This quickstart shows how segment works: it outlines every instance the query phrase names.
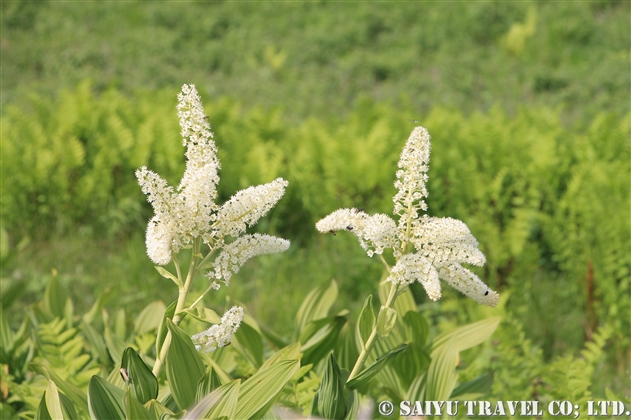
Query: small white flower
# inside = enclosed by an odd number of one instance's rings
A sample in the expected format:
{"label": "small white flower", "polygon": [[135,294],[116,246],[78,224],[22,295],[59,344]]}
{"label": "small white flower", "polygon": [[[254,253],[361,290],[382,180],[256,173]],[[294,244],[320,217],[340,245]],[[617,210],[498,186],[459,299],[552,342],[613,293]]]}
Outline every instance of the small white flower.
{"label": "small white flower", "polygon": [[406,254],[400,258],[392,269],[388,281],[406,286],[415,281],[420,282],[423,286],[430,298],[435,301],[441,297],[441,289],[439,279],[439,274],[429,259],[417,254]]}
{"label": "small white flower", "polygon": [[247,188],[238,192],[227,202],[219,209],[217,216],[216,235],[221,236],[229,235],[235,237],[245,232],[246,227],[253,225],[271,209],[284,194],[288,182],[281,178],[275,180],[266,184]]}
{"label": "small white flower", "polygon": [[221,323],[212,326],[208,329],[192,336],[192,340],[195,346],[198,351],[203,350],[207,352],[211,352],[230,343],[232,337],[238,329],[243,319],[244,313],[243,307],[234,306],[222,316]]}
{"label": "small white flower", "polygon": [[289,241],[284,239],[267,235],[255,234],[250,235],[244,235],[233,242],[225,246],[214,262],[215,271],[207,274],[210,279],[223,279],[228,287],[232,273],[237,273],[240,269],[249,259],[260,255],[278,253],[286,251],[290,245]]}

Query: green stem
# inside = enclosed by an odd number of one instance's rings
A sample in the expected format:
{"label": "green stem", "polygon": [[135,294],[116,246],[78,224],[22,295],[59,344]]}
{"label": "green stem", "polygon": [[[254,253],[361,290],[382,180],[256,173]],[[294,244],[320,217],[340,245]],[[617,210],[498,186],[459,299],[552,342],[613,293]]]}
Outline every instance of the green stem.
{"label": "green stem", "polygon": [[[353,379],[359,374],[361,369],[372,349],[376,341],[377,337],[377,322],[375,325],[360,354],[348,378],[347,382]],[[387,308],[392,308],[396,299],[399,286],[399,284],[392,284],[385,306]]]}
{"label": "green stem", "polygon": [[[193,256],[198,253],[199,253],[200,243],[199,237],[194,242],[191,259],[186,279],[182,287],[180,287],[179,292],[178,299],[174,313],[173,322],[175,325],[179,325],[183,318],[180,314],[185,307],[187,297],[191,287],[196,268],[198,257]],[[166,357],[171,341],[171,333],[168,331],[163,344],[157,357],[152,371],[153,371],[154,376],[158,377],[160,373],[162,365]],[[176,268],[180,282],[182,281],[181,273],[176,259]]]}

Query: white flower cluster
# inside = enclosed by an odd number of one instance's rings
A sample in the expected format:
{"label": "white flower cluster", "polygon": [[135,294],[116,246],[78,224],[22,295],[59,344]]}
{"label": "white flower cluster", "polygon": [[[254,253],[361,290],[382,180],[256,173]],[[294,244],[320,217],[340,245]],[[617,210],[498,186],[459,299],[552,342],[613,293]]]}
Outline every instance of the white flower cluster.
{"label": "white flower cluster", "polygon": [[272,208],[283,195],[288,182],[281,178],[277,179],[267,184],[247,188],[238,192],[218,210],[218,222],[215,228],[219,236],[229,235],[235,237],[245,232],[246,226],[252,226]]}
{"label": "white flower cluster", "polygon": [[217,349],[225,346],[230,343],[232,337],[238,329],[243,319],[244,313],[243,307],[234,306],[222,316],[220,324],[213,325],[208,329],[192,336],[192,340],[195,346],[198,351],[203,350],[206,352],[211,352]]}
{"label": "white flower cluster", "polygon": [[[136,171],[138,181],[153,207],[155,213],[147,228],[146,243],[148,256],[155,264],[166,265],[183,247],[190,246],[194,239],[201,237],[206,244],[212,243],[215,250],[223,246],[225,235],[237,237],[245,232],[246,227],[254,224],[272,208],[282,196],[288,183],[280,178],[267,184],[248,188],[236,193],[234,197],[221,207],[216,204],[219,162],[211,128],[207,120],[200,97],[194,85],[184,85],[178,96],[177,110],[184,144],[186,148],[186,168],[177,191],[156,173],[143,167]],[[226,255],[250,255],[237,260],[244,262],[252,256],[283,251],[287,249],[289,242],[281,239],[265,236],[266,240],[249,237],[234,242]],[[234,262],[226,269],[225,255],[218,263],[223,267],[216,272],[225,273],[227,269],[236,272]],[[247,246],[255,247],[248,251]],[[240,247],[237,254],[235,248]]]}
{"label": "white flower cluster", "polygon": [[284,239],[267,235],[255,234],[242,236],[233,242],[225,246],[214,262],[215,271],[206,273],[210,279],[224,279],[226,286],[228,286],[233,273],[237,273],[247,260],[260,255],[284,252],[288,249],[290,242]]}
{"label": "white flower cluster", "polygon": [[[356,209],[338,209],[316,224],[316,229],[323,233],[345,230],[356,235],[369,256],[382,253],[385,248],[391,248],[397,261],[390,274],[388,281],[406,286],[415,281],[421,282],[431,300],[438,300],[441,296],[440,278],[479,303],[494,307],[499,299],[499,295],[490,289],[474,274],[460,265],[462,262],[480,267],[486,262],[485,257],[478,247],[478,243],[466,225],[462,221],[450,218],[437,218],[419,214],[419,210],[428,210],[424,200],[428,195],[426,187],[430,151],[429,134],[425,128],[416,127],[412,132],[403,150],[398,166],[396,186],[398,191],[394,198],[394,215],[399,217],[398,224],[387,215],[379,214],[372,216]],[[416,252],[404,254],[405,244],[413,244]]]}

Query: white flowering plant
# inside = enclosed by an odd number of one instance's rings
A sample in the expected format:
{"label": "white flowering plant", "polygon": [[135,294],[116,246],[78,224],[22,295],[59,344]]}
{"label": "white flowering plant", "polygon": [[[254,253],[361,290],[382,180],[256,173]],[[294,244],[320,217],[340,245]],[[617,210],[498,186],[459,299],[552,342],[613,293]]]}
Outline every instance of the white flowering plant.
{"label": "white flowering plant", "polygon": [[[485,257],[478,247],[478,243],[464,222],[450,218],[431,217],[422,213],[428,210],[426,202],[430,151],[430,136],[425,128],[416,126],[410,135],[401,154],[396,174],[393,218],[384,214],[369,215],[363,209],[353,208],[338,209],[316,223],[316,229],[322,233],[348,232],[356,236],[369,257],[378,256],[388,274],[380,286],[382,302],[377,318],[373,312],[371,295],[366,299],[357,323],[356,343],[359,355],[350,359],[352,366],[350,372],[340,368],[333,354],[345,359],[345,353],[337,348],[328,360],[324,375],[311,409],[312,414],[338,419],[352,418],[357,409],[357,390],[366,391],[366,385],[383,369],[382,384],[401,400],[446,400],[452,395],[457,379],[455,368],[458,352],[481,342],[495,330],[499,321],[497,317],[464,327],[445,335],[437,337],[431,345],[426,343],[428,326],[423,317],[418,313],[408,286],[419,281],[432,301],[441,298],[441,280],[482,305],[496,307],[500,296],[461,264],[481,266],[485,263]],[[390,265],[383,254],[386,249],[391,249],[395,263]],[[363,368],[367,362],[371,362],[369,367]]]}

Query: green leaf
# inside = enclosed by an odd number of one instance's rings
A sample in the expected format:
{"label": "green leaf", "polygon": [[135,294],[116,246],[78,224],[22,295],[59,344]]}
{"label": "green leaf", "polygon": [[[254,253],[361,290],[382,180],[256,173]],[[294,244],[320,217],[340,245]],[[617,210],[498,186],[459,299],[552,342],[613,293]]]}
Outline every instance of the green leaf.
{"label": "green leaf", "polygon": [[61,419],[65,418],[63,412],[58,390],[54,382],[49,380],[45,395],[46,403],[46,407],[48,412],[52,418],[57,419]]}
{"label": "green leaf", "polygon": [[101,378],[95,375],[90,379],[88,387],[88,402],[90,417],[94,419],[110,420],[125,419],[125,412],[123,402],[123,391]]}
{"label": "green leaf", "polygon": [[241,392],[239,398],[238,410],[234,418],[260,419],[271,407],[284,387],[300,368],[300,360],[285,360],[266,368],[261,369],[241,385]]}
{"label": "green leaf", "polygon": [[483,342],[491,336],[501,321],[501,316],[489,318],[457,328],[452,331],[440,335],[432,342],[432,353],[438,347],[450,341],[452,336],[457,337],[456,342],[458,351],[462,351],[475,346]]}
{"label": "green leaf", "polygon": [[183,419],[195,420],[204,418],[205,419],[224,417],[231,419],[235,417],[241,384],[241,380],[239,379],[221,386],[216,389],[205,397],[194,407],[190,411]]}
{"label": "green leaf", "polygon": [[382,305],[377,319],[377,333],[382,337],[387,337],[390,333],[394,327],[397,317],[397,313],[395,309],[389,308]]}
{"label": "green leaf", "polygon": [[149,413],[152,419],[160,419],[164,418],[175,417],[175,413],[156,400],[150,400],[145,406]]}
{"label": "green leaf", "polygon": [[198,383],[197,388],[196,400],[200,401],[207,395],[217,388],[221,386],[221,381],[218,375],[212,366],[207,368],[207,370]]}
{"label": "green leaf", "polygon": [[153,374],[133,348],[129,347],[124,350],[122,358],[121,369],[125,371],[127,378],[124,378],[134,398],[142,404],[146,404],[149,400],[157,398],[158,392],[158,382]]}
{"label": "green leaf", "polygon": [[407,339],[422,348],[426,343],[429,332],[429,325],[426,320],[422,315],[415,311],[409,311],[404,315],[403,320],[407,328]]}
{"label": "green leaf", "polygon": [[323,358],[335,347],[340,331],[347,321],[346,316],[333,316],[335,317],[322,318],[308,323],[302,332],[299,341],[303,344],[301,350],[303,353],[302,364],[315,364]]}
{"label": "green leaf", "polygon": [[35,413],[34,420],[52,420],[52,418],[49,412],[48,411],[46,401],[46,393],[44,390],[44,393],[42,397]]}
{"label": "green leaf", "polygon": [[344,384],[339,367],[332,353],[331,353],[327,361],[323,374],[321,383],[318,392],[318,403],[317,410],[320,415],[327,419],[343,419],[346,413],[346,398],[344,394]]}
{"label": "green leaf", "polygon": [[112,333],[111,329],[106,325],[105,326],[104,336],[107,349],[113,361],[118,365],[121,361],[123,352],[126,347],[125,342],[117,335]]}
{"label": "green leaf", "polygon": [[451,335],[448,341],[443,341],[441,345],[431,353],[432,360],[428,368],[425,400],[447,400],[451,394],[457,381],[456,367],[458,355],[457,335]]}
{"label": "green leaf", "polygon": [[47,285],[45,293],[44,307],[54,316],[63,319],[65,316],[65,308],[68,297],[67,292],[61,286],[58,281],[58,277],[54,275]]}
{"label": "green leaf", "polygon": [[40,364],[35,363],[31,363],[30,366],[34,371],[44,376],[49,380],[52,380],[61,391],[67,396],[68,396],[75,406],[86,413],[88,412],[88,399],[85,393],[76,386],[65,381],[53,371],[49,371],[47,368]]}
{"label": "green leaf", "polygon": [[156,338],[156,355],[159,355],[163,343],[166,337],[167,333],[166,320],[169,319],[173,319],[177,302],[176,300],[169,305],[165,311],[161,322],[158,328],[158,332]]}
{"label": "green leaf", "polygon": [[337,339],[334,352],[337,356],[338,365],[344,369],[351,370],[359,355],[357,341],[357,328],[347,321],[341,329]]}
{"label": "green leaf", "polygon": [[261,365],[263,361],[263,345],[261,336],[257,331],[246,323],[242,322],[239,328],[233,336],[232,341],[237,351],[242,354],[247,361],[251,364],[254,369],[258,369]]}
{"label": "green leaf", "polygon": [[199,321],[211,324],[217,324],[221,323],[221,317],[214,311],[210,309],[203,307],[196,307],[194,308],[188,308],[180,312],[179,314],[185,314],[189,315],[195,319]]}
{"label": "green leaf", "polygon": [[158,272],[160,275],[164,277],[173,281],[179,288],[183,288],[183,285],[179,279],[174,275],[167,270],[162,267],[158,266],[154,266],[154,267]]}
{"label": "green leaf", "polygon": [[408,347],[396,358],[392,362],[390,366],[396,373],[400,380],[404,390],[408,389],[418,374],[426,370],[431,362],[431,359],[427,353],[419,346],[413,342],[408,344]]}
{"label": "green leaf", "polygon": [[165,312],[166,308],[162,301],[155,301],[146,306],[136,318],[134,322],[134,330],[135,334],[140,335],[159,328]]}
{"label": "green leaf", "polygon": [[127,419],[140,420],[152,420],[153,418],[148,410],[137,400],[133,397],[130,388],[125,393],[123,397],[123,403]]}
{"label": "green leaf", "polygon": [[183,330],[174,324],[171,320],[167,320],[167,327],[171,334],[171,343],[166,356],[166,371],[167,379],[170,385],[172,394],[175,401],[180,409],[186,409],[194,404],[197,392],[197,385],[199,381],[205,373],[205,367],[190,338]]}
{"label": "green leaf", "polygon": [[364,348],[365,344],[373,330],[375,326],[375,317],[372,305],[372,295],[369,295],[364,302],[358,321],[357,325],[357,329],[359,337],[361,341],[361,347]]}
{"label": "green leaf", "polygon": [[82,319],[80,324],[83,335],[91,346],[93,350],[93,354],[96,354],[98,357],[100,362],[109,365],[111,359],[104,340],[102,334],[98,333],[92,326],[83,319]]}
{"label": "green leaf", "polygon": [[328,286],[324,284],[310,291],[303,301],[296,315],[296,324],[295,335],[298,336],[303,330],[306,325],[310,322],[327,316],[329,310],[335,301],[338,295],[338,287],[336,282],[333,279]]}
{"label": "green leaf", "polygon": [[488,394],[490,392],[493,382],[493,374],[484,374],[470,381],[458,385],[452,392],[449,398],[451,400],[472,400]]}
{"label": "green leaf", "polygon": [[376,375],[389,363],[401,352],[407,348],[407,344],[404,343],[378,358],[376,360],[373,364],[364,370],[351,380],[347,382],[347,388],[353,390],[367,385],[370,380]]}
{"label": "green leaf", "polygon": [[347,411],[345,417],[344,415],[344,420],[353,420],[357,418],[357,413],[359,409],[360,405],[360,401],[359,394],[356,390],[352,390],[354,391],[349,392],[346,402]]}
{"label": "green leaf", "polygon": [[280,362],[284,360],[295,360],[300,359],[302,354],[300,350],[300,343],[294,343],[287,346],[278,351],[268,358],[263,364],[260,368],[265,368],[271,366]]}

